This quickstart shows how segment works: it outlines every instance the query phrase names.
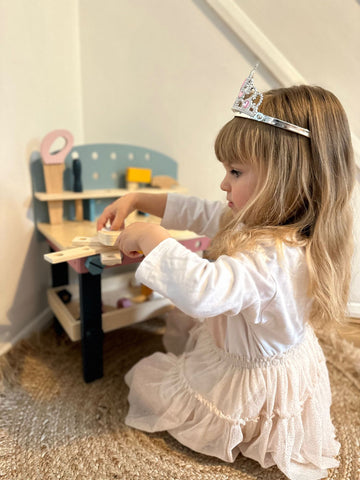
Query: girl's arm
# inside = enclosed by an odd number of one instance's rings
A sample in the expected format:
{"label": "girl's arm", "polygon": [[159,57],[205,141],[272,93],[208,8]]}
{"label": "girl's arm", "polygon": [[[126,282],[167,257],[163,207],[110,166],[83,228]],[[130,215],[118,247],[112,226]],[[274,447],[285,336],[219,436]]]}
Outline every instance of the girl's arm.
{"label": "girl's arm", "polygon": [[163,218],[161,225],[165,228],[179,230],[191,230],[198,234],[214,237],[219,227],[219,221],[225,207],[224,203],[209,201],[192,196],[188,196],[174,193],[168,194],[159,194],[132,192],[120,198],[105,208],[97,222],[97,229],[100,230],[110,221],[112,230],[118,230],[123,228],[126,217],[135,210],[139,210]]}
{"label": "girl's arm", "polygon": [[213,262],[204,259],[171,238],[160,241],[156,248],[152,249],[139,266],[136,272],[137,280],[168,298],[185,313],[196,318],[202,318],[216,316],[221,314],[236,315],[242,310],[251,308],[253,317],[257,318],[260,314],[261,307],[273,297],[276,289],[273,278],[244,256],[236,258],[223,255]]}
{"label": "girl's arm", "polygon": [[118,230],[124,227],[124,222],[127,216],[134,211],[137,210],[157,216],[162,218],[163,217],[167,200],[167,193],[160,194],[156,193],[156,194],[136,192],[132,192],[121,197],[105,208],[97,222],[97,230],[101,230],[105,226],[108,221],[110,221],[112,230]]}
{"label": "girl's arm", "polygon": [[274,293],[274,283],[271,277],[260,273],[258,267],[251,261],[245,257],[241,259],[226,256],[222,256],[212,263],[198,256],[170,237],[169,232],[159,225],[138,222],[131,225],[123,230],[116,243],[127,256],[136,257],[143,253],[146,257],[137,269],[136,276],[141,282],[170,299],[176,306],[189,315],[197,318],[214,316],[225,313],[232,315],[238,314],[241,309],[251,307],[259,309],[263,301],[272,297]]}
{"label": "girl's arm", "polygon": [[135,222],[124,229],[120,234],[115,245],[126,255],[134,258],[142,255],[146,256],[164,240],[170,238],[170,235],[166,229],[159,225],[154,223]]}
{"label": "girl's arm", "polygon": [[217,233],[219,226],[220,218],[226,207],[224,203],[202,199],[192,196],[183,195],[174,193],[168,195],[165,211],[161,225],[168,229],[183,230],[190,230],[200,235],[206,235],[211,238]]}

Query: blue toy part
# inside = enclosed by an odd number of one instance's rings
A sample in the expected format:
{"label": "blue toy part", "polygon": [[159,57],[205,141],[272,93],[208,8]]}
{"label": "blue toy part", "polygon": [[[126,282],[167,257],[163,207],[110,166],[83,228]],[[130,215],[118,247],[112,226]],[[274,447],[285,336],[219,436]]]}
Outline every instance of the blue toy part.
{"label": "blue toy part", "polygon": [[101,274],[104,268],[104,266],[101,262],[100,257],[99,255],[93,255],[86,258],[85,262],[85,266],[92,275],[97,275]]}
{"label": "blue toy part", "polygon": [[[129,166],[141,168],[151,168],[153,176],[166,175],[176,179],[178,175],[178,165],[173,159],[157,151],[137,146],[122,144],[88,144],[86,145],[74,146],[65,159],[64,182],[64,190],[72,191],[74,184],[73,163],[74,159],[79,159],[81,163],[81,178],[83,190],[110,189],[126,188],[125,176],[126,170]],[[34,193],[46,191],[41,157],[40,152],[33,152],[31,156],[31,174]],[[105,207],[116,198],[107,198],[105,199],[96,199],[83,200],[84,218],[93,221],[100,215]],[[36,222],[49,222],[47,202],[42,202],[34,198],[34,217]],[[75,210],[74,201],[64,201],[64,219],[73,220],[75,216]]]}

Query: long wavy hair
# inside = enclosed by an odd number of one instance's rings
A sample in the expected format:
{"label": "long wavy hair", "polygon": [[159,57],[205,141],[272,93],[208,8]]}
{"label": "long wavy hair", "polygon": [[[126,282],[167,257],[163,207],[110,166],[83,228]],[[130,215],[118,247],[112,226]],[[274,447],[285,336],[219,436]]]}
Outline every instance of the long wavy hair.
{"label": "long wavy hair", "polygon": [[264,95],[261,111],[268,115],[285,120],[310,130],[312,139],[285,130],[252,120],[236,117],[226,124],[218,134],[215,144],[215,151],[218,159],[225,164],[236,163],[251,164],[258,173],[259,181],[255,192],[243,209],[235,217],[230,209],[224,214],[219,231],[213,240],[208,252],[209,257],[214,259],[223,254],[232,255],[240,251],[250,251],[258,245],[260,240],[270,239],[278,244],[298,245],[305,248],[310,281],[308,294],[313,298],[310,320],[318,325],[327,322],[344,322],[349,289],[352,251],[352,211],[350,200],[355,180],[355,167],[349,127],[346,115],[340,102],[332,93],[320,87],[306,86],[297,86],[267,91]]}

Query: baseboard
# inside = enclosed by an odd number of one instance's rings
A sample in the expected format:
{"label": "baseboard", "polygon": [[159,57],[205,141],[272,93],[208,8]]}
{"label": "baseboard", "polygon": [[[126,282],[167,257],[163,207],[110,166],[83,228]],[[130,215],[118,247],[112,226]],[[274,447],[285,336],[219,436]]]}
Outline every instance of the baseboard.
{"label": "baseboard", "polygon": [[12,338],[7,342],[0,342],[0,356],[4,354],[8,351],[19,341],[29,336],[33,332],[38,331],[46,327],[50,323],[53,318],[53,314],[49,307],[47,308],[32,321]]}

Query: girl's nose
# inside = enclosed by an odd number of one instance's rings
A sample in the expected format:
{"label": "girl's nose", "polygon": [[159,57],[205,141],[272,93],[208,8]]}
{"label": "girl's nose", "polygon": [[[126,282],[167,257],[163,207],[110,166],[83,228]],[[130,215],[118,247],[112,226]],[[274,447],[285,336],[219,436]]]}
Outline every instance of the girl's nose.
{"label": "girl's nose", "polygon": [[229,191],[229,184],[227,180],[226,176],[225,176],[220,185],[221,190],[225,191]]}

